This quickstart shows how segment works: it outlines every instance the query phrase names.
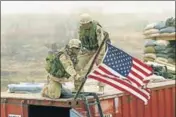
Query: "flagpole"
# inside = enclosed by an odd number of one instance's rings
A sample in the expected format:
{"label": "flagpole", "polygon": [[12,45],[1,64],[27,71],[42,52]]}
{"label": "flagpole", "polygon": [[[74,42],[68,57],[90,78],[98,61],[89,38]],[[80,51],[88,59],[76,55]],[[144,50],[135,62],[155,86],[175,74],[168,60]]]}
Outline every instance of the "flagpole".
{"label": "flagpole", "polygon": [[74,100],[77,99],[77,98],[79,94],[82,89],[82,88],[84,85],[87,79],[87,76],[90,72],[99,54],[102,48],[104,43],[105,43],[106,40],[109,36],[107,32],[105,32],[105,35],[103,41],[102,40],[101,44],[96,53],[90,66],[87,73],[86,74],[84,79],[77,92],[76,93],[75,98],[74,96]]}

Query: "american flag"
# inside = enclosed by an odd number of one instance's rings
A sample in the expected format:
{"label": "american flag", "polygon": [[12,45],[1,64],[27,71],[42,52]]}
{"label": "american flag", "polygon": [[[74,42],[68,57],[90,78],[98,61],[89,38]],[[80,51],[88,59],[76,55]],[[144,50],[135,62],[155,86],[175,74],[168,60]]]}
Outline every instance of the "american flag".
{"label": "american flag", "polygon": [[133,57],[121,50],[108,43],[107,44],[107,49],[104,57],[101,64],[88,75],[88,78],[91,78],[105,83],[110,85],[119,90],[127,92],[139,98],[145,102],[145,105],[150,97],[150,94],[148,89],[141,88],[147,83],[143,81],[145,80],[144,79],[149,76],[152,75],[152,68],[148,66],[144,63],[137,59]]}

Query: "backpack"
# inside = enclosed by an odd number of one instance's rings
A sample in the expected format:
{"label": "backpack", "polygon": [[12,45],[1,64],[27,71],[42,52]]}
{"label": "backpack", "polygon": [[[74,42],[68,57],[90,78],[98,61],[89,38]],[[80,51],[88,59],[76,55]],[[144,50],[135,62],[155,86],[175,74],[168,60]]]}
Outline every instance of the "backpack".
{"label": "backpack", "polygon": [[59,58],[60,58],[61,55],[65,53],[61,52],[54,52],[56,53],[52,52],[48,54],[46,58],[46,64],[45,68],[48,73],[55,77],[60,78],[66,78],[64,77],[69,78],[70,76],[65,70]]}

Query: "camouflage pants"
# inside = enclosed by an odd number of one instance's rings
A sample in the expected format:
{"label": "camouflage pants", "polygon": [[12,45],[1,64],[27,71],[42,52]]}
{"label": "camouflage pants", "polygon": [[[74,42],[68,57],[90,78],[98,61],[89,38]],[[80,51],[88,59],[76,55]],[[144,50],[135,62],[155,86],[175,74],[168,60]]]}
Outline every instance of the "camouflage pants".
{"label": "camouflage pants", "polygon": [[61,90],[62,86],[61,83],[58,82],[51,79],[50,78],[48,84],[45,85],[41,92],[41,95],[44,97],[46,97],[54,99],[60,98],[61,94]]}
{"label": "camouflage pants", "polygon": [[[76,67],[76,69],[77,73],[81,76],[75,78],[75,79],[74,83],[75,87],[76,92],[79,88],[82,82],[82,77],[83,79],[88,70],[93,60],[95,54],[95,50],[94,52],[90,51],[92,52],[87,52],[83,53],[85,52],[79,54],[78,57],[78,63]],[[99,90],[99,91],[103,91],[104,89],[104,85],[105,87],[104,83],[100,82],[98,82]],[[103,56],[101,54],[99,57],[98,55],[97,62],[95,63],[99,64],[100,63]]]}

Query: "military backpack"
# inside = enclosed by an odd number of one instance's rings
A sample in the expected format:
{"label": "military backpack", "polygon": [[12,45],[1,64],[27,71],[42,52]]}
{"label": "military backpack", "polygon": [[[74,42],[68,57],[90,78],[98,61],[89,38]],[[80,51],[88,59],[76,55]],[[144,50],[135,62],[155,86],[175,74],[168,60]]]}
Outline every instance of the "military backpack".
{"label": "military backpack", "polygon": [[50,52],[46,58],[46,64],[45,68],[48,73],[55,77],[60,78],[69,78],[70,76],[65,70],[60,60],[60,56],[65,53],[63,52],[51,52],[51,54]]}

